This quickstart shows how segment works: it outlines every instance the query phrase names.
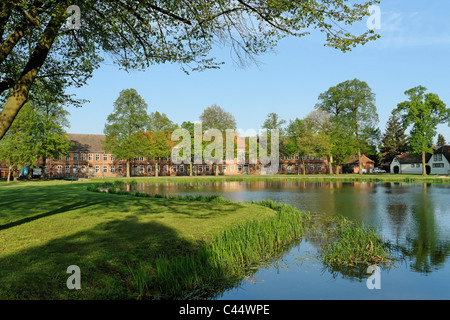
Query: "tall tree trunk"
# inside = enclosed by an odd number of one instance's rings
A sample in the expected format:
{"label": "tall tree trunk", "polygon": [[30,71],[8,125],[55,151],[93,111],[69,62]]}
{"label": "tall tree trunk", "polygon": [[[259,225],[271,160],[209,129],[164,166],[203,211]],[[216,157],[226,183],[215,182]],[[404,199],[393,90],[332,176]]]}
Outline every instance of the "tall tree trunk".
{"label": "tall tree trunk", "polygon": [[329,174],[332,175],[333,175],[333,157],[330,153],[329,158]]}
{"label": "tall tree trunk", "polygon": [[426,157],[426,152],[424,151],[422,151],[422,164],[423,170],[421,171],[423,171],[422,175],[426,176],[427,175],[426,168],[426,161],[425,163]]}
{"label": "tall tree trunk", "polygon": [[12,168],[12,165],[10,165],[8,166],[8,170],[7,183],[11,182],[10,181],[10,177]]}
{"label": "tall tree trunk", "polygon": [[155,172],[155,177],[158,177],[159,176],[158,165],[158,159],[156,159]]}
{"label": "tall tree trunk", "polygon": [[358,157],[359,171],[359,175],[362,175],[363,173],[362,169],[361,156],[361,151],[359,147],[358,148]]}
{"label": "tall tree trunk", "polygon": [[45,155],[42,158],[42,162],[41,175],[40,180],[44,180],[46,177],[45,169],[47,158]]}
{"label": "tall tree trunk", "polygon": [[130,178],[130,161],[128,158],[126,161],[126,177],[129,178]]}
{"label": "tall tree trunk", "polygon": [[69,1],[64,1],[55,9],[49,22],[21,74],[19,78],[12,87],[12,90],[0,114],[0,140],[4,136],[22,107],[28,100],[29,91],[37,75],[45,61],[49,52],[60,29],[65,20],[65,12],[69,5]]}
{"label": "tall tree trunk", "polygon": [[192,160],[189,165],[190,168],[189,171],[190,169],[189,176],[193,177],[191,176],[193,176],[192,168],[193,170]]}

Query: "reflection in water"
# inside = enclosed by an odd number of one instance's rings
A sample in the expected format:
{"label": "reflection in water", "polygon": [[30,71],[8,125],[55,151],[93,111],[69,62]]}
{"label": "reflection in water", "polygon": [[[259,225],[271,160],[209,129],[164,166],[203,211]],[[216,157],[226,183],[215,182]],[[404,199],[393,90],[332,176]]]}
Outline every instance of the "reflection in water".
{"label": "reflection in water", "polygon": [[[236,202],[246,202],[267,199],[290,204],[302,210],[327,215],[341,215],[376,227],[377,231],[384,239],[389,241],[397,248],[404,259],[399,267],[390,271],[383,270],[384,282],[388,278],[390,282],[398,287],[388,292],[395,292],[395,299],[410,293],[415,298],[422,298],[424,294],[423,287],[430,288],[430,295],[434,298],[439,298],[443,295],[449,297],[450,291],[450,265],[449,261],[450,251],[450,186],[445,184],[426,184],[347,182],[318,182],[287,180],[263,180],[255,181],[177,183],[168,182],[163,184],[141,184],[136,187],[140,192],[183,195],[188,194],[217,194]],[[314,298],[314,292],[327,289],[326,297],[336,298],[351,297],[359,298],[367,296],[367,289],[363,283],[364,291],[350,291],[343,295],[344,287],[337,285],[328,287],[330,281],[354,281],[360,283],[369,276],[365,269],[341,270],[324,270],[323,266],[310,272],[306,278],[296,273],[295,279],[286,279],[286,285],[292,285],[293,281],[301,281],[305,285],[309,283],[307,295],[293,287],[288,290],[283,286],[283,291],[298,298]],[[317,254],[320,250],[319,245],[312,239],[307,239],[298,249],[300,253],[306,247]],[[250,298],[258,298],[259,292],[252,291],[250,287],[244,287]],[[271,276],[270,272],[261,270],[266,286]],[[279,286],[283,280],[278,269],[274,286]],[[426,283],[422,283],[423,277],[418,278],[414,275],[428,275]],[[416,289],[404,290],[405,282],[408,286],[417,285]],[[237,293],[238,298],[246,298],[242,290]],[[317,285],[324,277],[328,279],[319,286]],[[225,298],[236,298],[231,292]],[[262,299],[271,297],[271,290]],[[307,260],[301,267],[306,268]],[[284,298],[277,292],[278,298]]]}
{"label": "reflection in water", "polygon": [[[181,183],[168,182],[161,184],[139,184],[136,189],[142,192],[169,194],[217,194],[236,202],[257,201],[267,199],[288,203],[306,211],[331,215],[337,214],[375,226],[382,236],[401,248],[404,256],[412,260],[411,267],[414,271],[427,273],[441,267],[449,257],[450,207],[444,205],[450,203],[450,187],[445,185],[410,184],[398,183],[344,182],[319,182],[288,180],[256,180],[254,181],[240,181]],[[437,210],[441,213],[438,227],[435,215]],[[438,228],[447,233],[438,232]]]}

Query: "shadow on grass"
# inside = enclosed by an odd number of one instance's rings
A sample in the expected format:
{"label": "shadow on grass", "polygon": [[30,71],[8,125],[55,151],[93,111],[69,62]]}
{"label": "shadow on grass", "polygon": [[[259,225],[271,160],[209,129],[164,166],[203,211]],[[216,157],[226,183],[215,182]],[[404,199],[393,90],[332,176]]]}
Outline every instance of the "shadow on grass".
{"label": "shadow on grass", "polygon": [[[130,271],[134,269],[139,265],[144,265],[149,272],[153,271],[155,259],[164,252],[169,255],[184,254],[194,251],[199,245],[180,238],[174,230],[157,222],[141,223],[136,216],[129,216],[125,218],[103,223],[90,230],[79,232],[69,236],[50,241],[44,245],[26,249],[14,254],[3,256],[0,260],[0,298],[25,300],[35,299],[132,299],[136,297],[135,283]],[[67,278],[71,275],[65,272],[70,265],[76,265],[80,267],[81,273],[81,290],[69,290],[66,285]]]}
{"label": "shadow on grass", "polygon": [[9,223],[2,225],[0,225],[0,231],[8,229],[14,227],[43,218],[51,216],[57,214],[79,209],[88,207],[94,204],[94,203],[87,202],[89,203],[83,202],[79,202],[72,204],[60,207],[60,208],[55,209],[48,212],[25,218]]}

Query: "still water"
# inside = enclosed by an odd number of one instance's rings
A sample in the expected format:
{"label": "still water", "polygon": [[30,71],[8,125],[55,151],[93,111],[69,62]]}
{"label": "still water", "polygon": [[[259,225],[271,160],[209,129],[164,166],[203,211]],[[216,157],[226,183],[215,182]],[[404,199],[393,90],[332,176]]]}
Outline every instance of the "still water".
{"label": "still water", "polygon": [[181,195],[188,194],[200,194],[204,195],[217,194],[235,202],[269,199],[290,204],[305,211],[330,215],[340,215],[374,226],[381,237],[399,247],[398,260],[394,267],[382,269],[379,279],[380,289],[368,289],[367,280],[371,275],[363,271],[357,276],[343,272],[325,269],[319,260],[320,250],[319,245],[312,240],[304,238],[281,258],[257,271],[251,278],[244,280],[238,288],[224,292],[218,299],[286,299],[450,299],[450,184],[368,183],[358,182],[347,183],[341,182],[308,182],[288,180],[267,181],[259,181],[178,183],[152,184],[137,185],[140,192]]}

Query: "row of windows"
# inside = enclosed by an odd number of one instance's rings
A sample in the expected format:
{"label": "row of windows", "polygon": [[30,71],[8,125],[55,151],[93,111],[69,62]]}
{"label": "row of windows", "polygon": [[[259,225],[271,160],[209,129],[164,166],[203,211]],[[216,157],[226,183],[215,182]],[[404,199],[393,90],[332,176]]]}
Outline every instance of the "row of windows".
{"label": "row of windows", "polygon": [[[316,166],[317,167],[317,171],[322,171],[322,165],[320,164],[315,165],[313,164],[305,164],[304,166],[304,170],[307,171],[309,167],[309,171],[315,171]],[[299,166],[297,163],[294,167],[295,172],[296,171],[299,171]],[[285,165],[281,165],[281,171],[286,171],[286,167]],[[291,171],[292,170],[292,166],[287,166],[287,171]]]}
{"label": "row of windows", "polygon": [[[75,160],[73,161],[78,161],[79,157],[79,155],[78,153],[74,153],[73,155],[72,153],[72,160],[70,155],[67,155],[64,157],[66,161]],[[80,155],[80,159],[81,161],[85,161],[86,159],[86,155],[85,153],[81,153]],[[87,154],[87,158],[89,161],[93,161],[94,157],[94,154]],[[101,154],[95,154],[95,159],[96,161],[100,161],[101,157]],[[108,161],[108,154],[103,154],[102,157],[103,161]],[[113,155],[110,155],[110,160],[114,162],[115,158]],[[63,159],[63,157],[61,157],[57,160],[62,161]]]}
{"label": "row of windows", "polygon": [[[101,171],[104,173],[116,173],[116,166],[114,165],[106,166],[108,165],[101,166],[97,165],[91,170],[96,173],[100,173]],[[197,169],[199,173],[206,172],[215,172],[216,166],[204,165],[197,165],[193,167]],[[142,166],[141,164],[138,168],[137,165],[134,170],[139,170],[139,173],[152,173],[153,169],[152,165]],[[65,174],[71,173],[71,166],[67,164],[64,168],[62,165],[57,165],[57,173],[62,174],[64,169]],[[304,165],[304,170],[314,171],[317,166],[317,171],[322,171],[322,165],[320,164],[315,165],[311,164],[309,165]],[[185,173],[185,165],[172,165],[172,172],[177,173],[175,172]],[[236,168],[235,165],[222,165],[222,172],[231,172],[235,172]],[[299,171],[299,165],[289,166],[281,165],[281,171],[291,171],[293,167],[295,171]],[[78,171],[78,166],[73,164],[72,169],[72,173],[77,175]],[[117,169],[118,174],[123,172],[123,166],[118,164]],[[169,172],[169,166],[164,164],[163,169],[164,174]],[[86,166],[82,165],[80,169],[80,173],[86,173]],[[237,165],[237,171],[242,172],[244,167],[243,165]],[[265,168],[260,164],[260,169],[262,172]],[[161,166],[158,165],[158,172],[161,172]],[[45,167],[45,171],[48,172],[48,167]]]}
{"label": "row of windows", "polygon": [[[86,159],[86,154],[84,153],[79,154],[77,153],[73,153],[72,156],[72,160],[70,154],[64,157],[66,161],[75,160],[73,161],[78,161],[79,157],[81,161],[85,161]],[[108,161],[108,154],[104,153],[105,154],[95,154],[95,161],[100,161],[101,157],[103,161]],[[281,160],[299,160],[299,155],[294,155],[296,156],[280,156]],[[308,160],[321,159],[320,157],[316,157],[313,155],[309,155],[309,157],[308,156],[302,156],[302,159],[305,160],[310,159]],[[134,158],[134,161],[151,161],[151,157],[137,157],[139,158]],[[94,160],[94,154],[87,154],[87,158],[90,162]],[[114,155],[110,155],[110,161],[115,161],[115,159]],[[434,159],[436,160],[434,161],[442,161],[442,156],[440,153],[441,159],[439,160]],[[63,157],[60,157],[59,160],[62,161]],[[167,158],[163,158],[163,160],[168,160]],[[439,155],[435,155],[435,157],[437,156]]]}

